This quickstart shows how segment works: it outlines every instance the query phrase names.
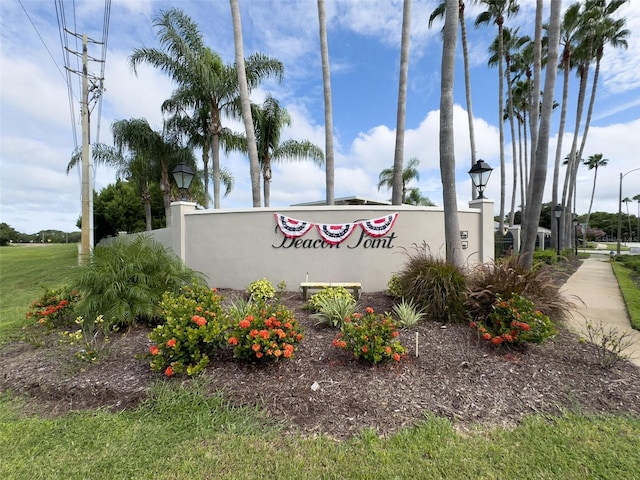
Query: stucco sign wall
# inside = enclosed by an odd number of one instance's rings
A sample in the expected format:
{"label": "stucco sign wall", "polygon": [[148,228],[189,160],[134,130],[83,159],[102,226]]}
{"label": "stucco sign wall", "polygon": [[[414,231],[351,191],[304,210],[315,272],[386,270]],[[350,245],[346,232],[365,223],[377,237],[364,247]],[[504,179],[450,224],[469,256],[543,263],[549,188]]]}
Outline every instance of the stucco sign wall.
{"label": "stucco sign wall", "polygon": [[[288,290],[297,290],[302,281],[362,282],[363,291],[384,291],[391,275],[401,269],[407,258],[405,253],[426,244],[433,254],[444,256],[444,211],[435,207],[383,206],[353,206],[266,208],[196,211],[192,203],[178,202],[172,205],[172,223],[178,231],[173,232],[173,250],[181,256],[189,266],[205,274],[210,285],[222,288],[244,289],[250,282],[265,277],[275,285],[285,280]],[[493,255],[493,203],[485,200],[476,203],[478,207],[459,211],[461,230],[465,237],[465,256],[470,263],[485,261],[489,255]],[[487,242],[491,242],[489,254],[485,254]]]}

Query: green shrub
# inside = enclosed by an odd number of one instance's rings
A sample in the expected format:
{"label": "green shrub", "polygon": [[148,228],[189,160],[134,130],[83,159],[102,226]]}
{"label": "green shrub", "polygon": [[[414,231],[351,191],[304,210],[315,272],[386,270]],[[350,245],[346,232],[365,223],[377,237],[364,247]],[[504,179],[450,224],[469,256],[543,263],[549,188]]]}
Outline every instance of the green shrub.
{"label": "green shrub", "polygon": [[247,292],[249,295],[249,299],[254,301],[263,300],[269,300],[275,297],[276,291],[273,285],[270,281],[265,278],[262,278],[251,283],[247,288]]}
{"label": "green shrub", "polygon": [[76,309],[79,315],[86,319],[95,319],[102,314],[107,329],[117,326],[130,326],[137,321],[150,322],[158,315],[158,305],[164,292],[177,292],[181,286],[203,281],[202,277],[188,267],[173,253],[148,237],[143,235],[131,240],[117,240],[111,247],[96,247],[88,264],[77,268],[73,285],[79,291],[81,296]]}
{"label": "green shrub", "polygon": [[303,338],[301,330],[293,313],[283,305],[261,300],[248,303],[249,310],[247,315],[242,317],[235,317],[231,319],[233,328],[227,340],[228,344],[234,347],[234,357],[246,360],[277,360],[281,358],[290,359],[293,355],[297,345]]}
{"label": "green shrub", "polygon": [[425,317],[424,313],[418,310],[412,301],[407,302],[404,298],[402,301],[394,306],[392,310],[393,314],[397,317],[399,324],[404,327],[410,327],[415,325]]}
{"label": "green shrub", "polygon": [[550,317],[555,322],[567,320],[572,306],[559,292],[559,287],[551,276],[548,268],[544,267],[527,269],[522,266],[520,256],[514,255],[494,262],[477,266],[470,274],[467,281],[468,289],[465,304],[472,318],[476,321],[486,323],[487,318],[492,314],[497,298],[508,299],[515,293],[522,296],[533,302],[535,309]]}
{"label": "green shrub", "polygon": [[41,325],[49,329],[72,325],[76,317],[74,313],[74,309],[79,299],[78,291],[65,287],[53,290],[43,286],[43,292],[41,296],[31,304],[26,314],[27,319],[33,318]]}
{"label": "green shrub", "polygon": [[311,316],[319,320],[318,324],[327,324],[341,329],[345,319],[355,313],[358,307],[358,304],[351,295],[346,296],[342,295],[335,295],[333,296],[322,296],[317,299],[320,306],[318,312]]}
{"label": "green shrub", "polygon": [[461,269],[443,259],[433,256],[423,243],[422,247],[415,247],[413,254],[407,253],[408,260],[399,275],[402,297],[414,303],[417,309],[423,312],[428,319],[436,321],[449,322],[458,322],[467,319],[464,305],[466,282],[465,275]]}
{"label": "green shrub", "polygon": [[395,298],[402,298],[402,288],[400,276],[397,274],[393,274],[388,282],[387,287],[387,294]]}
{"label": "green shrub", "polygon": [[405,353],[405,349],[397,339],[399,335],[396,323],[387,315],[377,315],[372,308],[367,307],[364,315],[356,313],[351,317],[346,318],[340,333],[333,341],[334,346],[351,352],[356,359],[362,359],[375,364],[392,359],[398,362]]}
{"label": "green shrub", "polygon": [[556,335],[557,331],[549,317],[535,308],[532,302],[517,293],[504,300],[500,295],[497,296],[491,312],[485,321],[471,321],[470,326],[476,329],[482,339],[489,341],[494,345],[507,344],[535,343],[539,344]]}
{"label": "green shrub", "polygon": [[356,301],[353,296],[346,288],[342,287],[327,287],[320,290],[309,298],[308,302],[308,306],[311,311],[315,312],[319,312],[322,306],[324,299],[329,298],[344,297],[349,299],[354,302]]}
{"label": "green shrub", "polygon": [[533,262],[542,262],[546,264],[550,265],[554,264],[558,262],[558,256],[555,250],[549,249],[545,250],[538,250],[534,251],[533,258]]}
{"label": "green shrub", "polygon": [[190,287],[185,286],[181,288],[179,293],[165,292],[160,303],[160,313],[164,319],[164,323],[154,328],[149,335],[152,344],[149,351],[150,365],[153,370],[163,371],[168,376],[185,372],[189,375],[193,375],[203,370],[209,364],[209,355],[224,343],[225,335],[230,325],[229,320],[221,306],[222,297],[213,289],[197,284]]}

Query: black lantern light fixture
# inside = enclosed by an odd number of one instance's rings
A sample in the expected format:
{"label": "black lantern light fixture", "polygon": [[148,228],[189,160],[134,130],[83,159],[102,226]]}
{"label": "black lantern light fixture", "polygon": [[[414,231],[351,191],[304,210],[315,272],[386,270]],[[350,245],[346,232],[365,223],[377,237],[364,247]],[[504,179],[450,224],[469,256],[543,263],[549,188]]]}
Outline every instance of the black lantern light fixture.
{"label": "black lantern light fixture", "polygon": [[478,199],[482,199],[485,198],[483,193],[485,189],[492,171],[493,169],[483,160],[479,159],[476,162],[468,172],[471,177],[473,184],[477,188],[478,192]]}
{"label": "black lantern light fixture", "polygon": [[181,200],[187,200],[187,192],[194,177],[194,173],[188,165],[184,164],[180,164],[171,172],[179,189],[181,193]]}
{"label": "black lantern light fixture", "polygon": [[553,208],[553,213],[556,219],[557,225],[557,254],[559,257],[560,253],[560,219],[562,215],[563,211],[562,205],[558,204]]}

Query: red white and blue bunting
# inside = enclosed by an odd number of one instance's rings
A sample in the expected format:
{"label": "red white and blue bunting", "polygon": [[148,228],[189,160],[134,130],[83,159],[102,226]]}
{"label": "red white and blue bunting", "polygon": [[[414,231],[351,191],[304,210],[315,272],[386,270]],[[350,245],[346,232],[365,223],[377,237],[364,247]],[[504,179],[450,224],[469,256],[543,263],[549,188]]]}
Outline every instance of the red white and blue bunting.
{"label": "red white and blue bunting", "polygon": [[294,219],[278,213],[274,214],[278,225],[283,234],[288,238],[298,238],[304,235],[316,225],[319,234],[324,241],[333,245],[339,244],[348,238],[359,224],[369,236],[376,237],[381,237],[387,234],[393,227],[399,213],[396,212],[379,218],[365,220],[352,223],[336,224],[316,224],[306,221]]}
{"label": "red white and blue bunting", "polygon": [[334,245],[338,244],[347,239],[352,232],[353,232],[357,225],[356,223],[348,223],[344,224],[320,224],[316,225],[320,236],[327,243]]}
{"label": "red white and blue bunting", "polygon": [[308,232],[309,230],[313,228],[314,224],[304,221],[293,219],[277,213],[275,213],[276,220],[279,227],[283,234],[288,238],[297,238],[302,236]]}

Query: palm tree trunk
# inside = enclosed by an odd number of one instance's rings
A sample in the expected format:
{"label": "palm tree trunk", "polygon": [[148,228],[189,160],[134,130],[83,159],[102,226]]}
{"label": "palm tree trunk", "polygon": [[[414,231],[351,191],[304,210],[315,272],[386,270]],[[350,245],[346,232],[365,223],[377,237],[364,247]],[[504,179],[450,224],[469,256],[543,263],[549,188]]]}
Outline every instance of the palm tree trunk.
{"label": "palm tree trunk", "polygon": [[332,106],[330,73],[326,24],[325,4],[324,0],[317,0],[320,42],[322,63],[323,84],[325,115],[325,158],[326,180],[326,205],[334,205],[334,159],[333,136]]}
{"label": "palm tree trunk", "polygon": [[445,21],[443,29],[443,48],[441,72],[440,127],[440,138],[439,143],[441,178],[443,186],[443,196],[446,255],[447,262],[460,266],[463,262],[455,184],[455,165],[453,107],[453,92],[455,73],[455,60],[458,18],[458,0],[446,0],[446,6]]}
{"label": "palm tree trunk", "polygon": [[245,67],[242,34],[241,18],[239,9],[238,0],[230,0],[233,23],[235,51],[235,59],[238,76],[243,122],[244,123],[249,155],[251,184],[252,190],[253,207],[257,208],[261,206],[260,192],[260,169],[254,128],[251,113],[251,108]]}
{"label": "palm tree trunk", "polygon": [[[459,0],[459,19],[461,35],[461,42],[463,54],[463,58],[465,85],[465,91],[469,133],[471,160],[471,167],[476,164],[475,128],[474,127],[472,101],[471,91],[470,70],[466,24],[464,14],[465,5],[463,0]],[[471,183],[472,199],[476,199],[478,194],[477,190],[473,184]]]}
{"label": "palm tree trunk", "polygon": [[[555,83],[557,72],[557,63],[561,16],[561,0],[551,0],[550,13],[550,22],[548,30],[548,47],[545,82],[537,143],[535,154],[534,168],[531,173],[532,180],[531,201],[527,209],[527,215],[523,248],[523,265],[527,268],[531,268],[544,191],[544,187],[546,179],[551,121],[553,110]],[[536,0],[536,38],[538,29],[542,30],[542,18],[543,0]],[[541,70],[537,67],[534,75],[540,76]]]}
{"label": "palm tree trunk", "polygon": [[516,202],[517,188],[518,169],[515,129],[515,124],[513,102],[513,91],[510,72],[510,63],[508,59],[506,62],[506,70],[508,93],[508,116],[509,120],[512,149],[512,158],[513,174],[512,191],[511,206],[509,216],[509,225],[511,228],[514,224],[514,219]]}
{"label": "palm tree trunk", "polygon": [[392,182],[392,205],[401,205],[405,198],[405,194],[402,181],[403,171],[404,142],[406,115],[406,106],[407,84],[409,55],[411,0],[404,0],[400,63],[398,100],[397,111],[397,121],[394,158],[394,168]]}
{"label": "palm tree trunk", "polygon": [[503,43],[503,23],[499,19],[498,24],[498,53],[499,57],[498,68],[499,81],[498,106],[499,136],[500,172],[500,196],[499,231],[502,234],[504,230],[506,183],[504,141],[504,124],[503,117],[504,113],[503,98],[504,87],[503,56],[504,47]]}
{"label": "palm tree trunk", "polygon": [[[556,206],[559,202],[558,196],[560,165],[562,154],[563,138],[565,126],[567,110],[570,64],[570,56],[563,52],[563,88],[561,114],[557,140],[554,167],[552,191],[552,205]],[[557,247],[557,229],[558,227],[557,222],[551,222],[551,245]]]}

